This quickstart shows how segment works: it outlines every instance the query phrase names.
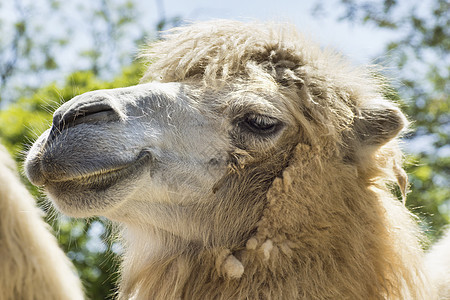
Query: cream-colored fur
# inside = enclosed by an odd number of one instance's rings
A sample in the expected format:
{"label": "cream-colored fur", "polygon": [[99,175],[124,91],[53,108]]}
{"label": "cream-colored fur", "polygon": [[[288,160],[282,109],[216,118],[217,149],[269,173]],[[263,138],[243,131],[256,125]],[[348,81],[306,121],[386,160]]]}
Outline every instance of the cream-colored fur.
{"label": "cream-colored fur", "polygon": [[428,267],[429,273],[431,277],[431,281],[436,285],[438,291],[439,299],[450,299],[450,235],[450,231],[447,231],[443,238],[436,243],[429,251],[426,256],[426,266]]}
{"label": "cream-colored fur", "polygon": [[76,300],[83,299],[83,294],[80,282],[72,265],[59,247],[55,238],[50,232],[48,226],[42,219],[42,213],[35,205],[34,200],[20,181],[17,175],[14,162],[9,156],[5,149],[0,144],[0,274],[0,300],[54,300],[71,299]]}
{"label": "cream-colored fur", "polygon": [[402,155],[396,139],[407,124],[407,120],[394,103],[383,97],[385,85],[371,69],[351,67],[341,56],[320,48],[300,35],[289,25],[212,21],[174,29],[161,41],[151,45],[142,55],[150,64],[140,85],[118,89],[97,91],[81,95],[66,103],[55,112],[53,126],[38,139],[27,157],[26,172],[32,182],[44,186],[49,196],[60,210],[73,216],[103,215],[123,225],[124,252],[119,299],[436,299],[436,294],[424,267],[418,227],[404,205],[391,194],[390,187],[397,183],[404,194],[407,187],[406,175],[401,167]]}

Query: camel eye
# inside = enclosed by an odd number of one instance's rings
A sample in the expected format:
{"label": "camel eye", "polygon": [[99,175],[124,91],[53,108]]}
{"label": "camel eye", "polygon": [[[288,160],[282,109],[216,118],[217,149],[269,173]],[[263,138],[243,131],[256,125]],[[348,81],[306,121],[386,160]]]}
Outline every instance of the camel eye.
{"label": "camel eye", "polygon": [[280,129],[282,124],[280,121],[274,118],[267,116],[256,114],[247,114],[241,123],[243,127],[247,130],[257,134],[269,134],[274,133]]}

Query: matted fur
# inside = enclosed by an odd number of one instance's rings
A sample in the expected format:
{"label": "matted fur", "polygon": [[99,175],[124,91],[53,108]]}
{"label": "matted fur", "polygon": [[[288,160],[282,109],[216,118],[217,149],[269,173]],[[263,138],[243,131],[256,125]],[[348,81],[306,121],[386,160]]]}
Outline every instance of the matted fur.
{"label": "matted fur", "polygon": [[3,146],[0,145],[0,300],[52,300],[71,299],[75,300],[84,299],[80,281],[73,266],[60,248],[54,236],[50,233],[48,225],[41,218],[42,212],[34,205],[34,200],[20,181],[17,175],[14,162],[9,156]]}
{"label": "matted fur", "polygon": [[[149,249],[145,242],[129,238],[123,268],[121,298],[154,299],[434,299],[435,295],[423,271],[419,229],[406,208],[389,193],[388,182],[397,180],[403,191],[406,185],[404,172],[400,167],[402,156],[395,137],[407,122],[395,105],[382,96],[384,86],[369,69],[351,67],[340,55],[323,50],[300,35],[291,26],[259,23],[246,24],[232,21],[212,21],[175,29],[169,32],[163,41],[151,45],[143,55],[150,63],[143,81],[181,82],[197,85],[199,96],[208,95],[209,90],[224,91],[230,86],[237,87],[236,94],[250,91],[271,94],[286,105],[303,130],[286,150],[287,167],[274,180],[268,190],[262,186],[250,195],[265,202],[262,217],[247,207],[248,215],[244,225],[252,224],[257,232],[227,247],[207,247],[156,231],[145,233],[149,238],[160,243],[155,249],[162,249],[142,264],[141,255]],[[245,171],[251,167],[243,161],[238,167],[230,166],[232,172],[242,172],[230,188],[245,190],[248,178]],[[240,225],[231,217],[219,225],[238,229]],[[218,214],[228,214],[228,210],[219,210],[211,217],[223,221]],[[398,119],[391,123],[389,114]],[[367,123],[380,121],[372,127]],[[249,198],[240,201],[256,201]],[[264,171],[272,169],[267,165]]]}

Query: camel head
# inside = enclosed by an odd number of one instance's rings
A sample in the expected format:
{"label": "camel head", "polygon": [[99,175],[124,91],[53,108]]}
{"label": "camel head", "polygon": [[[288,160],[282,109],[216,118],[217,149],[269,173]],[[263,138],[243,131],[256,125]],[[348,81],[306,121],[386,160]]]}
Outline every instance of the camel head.
{"label": "camel head", "polygon": [[323,152],[331,151],[341,159],[357,161],[361,152],[367,153],[394,138],[405,124],[403,115],[392,104],[380,99],[378,91],[368,85],[372,79],[355,74],[352,82],[347,81],[349,73],[356,72],[319,48],[294,32],[292,28],[264,29],[253,23],[237,31],[235,22],[199,24],[172,32],[167,39],[150,47],[143,57],[152,62],[139,86],[89,92],[76,97],[62,105],[54,114],[52,127],[41,135],[29,152],[25,165],[27,175],[32,183],[43,187],[58,208],[68,215],[79,217],[102,215],[121,222],[150,224],[171,232],[199,237],[221,225],[211,221],[211,215],[217,215],[215,219],[226,222],[227,218],[220,209],[243,216],[237,227],[251,230],[265,206],[265,195],[272,182],[292,160],[293,149],[299,144],[307,144]]}
{"label": "camel head", "polygon": [[[63,104],[54,114],[52,127],[42,134],[30,150],[25,165],[26,173],[31,182],[42,187],[62,213],[77,217],[101,215],[142,232],[128,237],[136,244],[142,244],[141,235],[158,232],[161,242],[176,239],[193,247],[230,249],[232,253],[241,249],[282,249],[293,247],[298,255],[312,255],[306,261],[318,261],[323,249],[333,249],[333,254],[323,252],[323,260],[338,258],[329,266],[341,265],[344,254],[353,258],[362,253],[374,252],[382,253],[387,234],[381,225],[373,225],[384,218],[378,197],[369,187],[379,186],[377,178],[392,175],[403,189],[407,184],[396,160],[400,154],[394,140],[406,123],[405,117],[393,103],[383,98],[383,82],[374,72],[349,66],[341,56],[321,49],[285,25],[244,24],[232,21],[214,21],[172,30],[163,40],[149,46],[141,56],[150,63],[140,85],[85,93]],[[355,275],[355,281],[359,277],[382,278],[361,268]],[[242,269],[228,268],[230,277],[242,276]],[[362,240],[360,244],[346,242],[348,238]],[[370,272],[379,272],[375,265]]]}

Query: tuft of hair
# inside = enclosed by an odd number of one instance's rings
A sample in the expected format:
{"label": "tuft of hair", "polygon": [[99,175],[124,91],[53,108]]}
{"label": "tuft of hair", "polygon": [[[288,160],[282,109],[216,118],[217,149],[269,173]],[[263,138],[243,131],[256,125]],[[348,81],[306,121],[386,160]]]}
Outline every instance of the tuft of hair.
{"label": "tuft of hair", "polygon": [[84,298],[81,283],[72,264],[59,247],[56,238],[51,234],[49,226],[42,219],[42,212],[36,206],[33,198],[21,183],[16,171],[15,163],[10,157],[4,147],[0,145],[0,300],[14,300],[18,299],[25,300],[58,300],[62,299],[79,300]]}

